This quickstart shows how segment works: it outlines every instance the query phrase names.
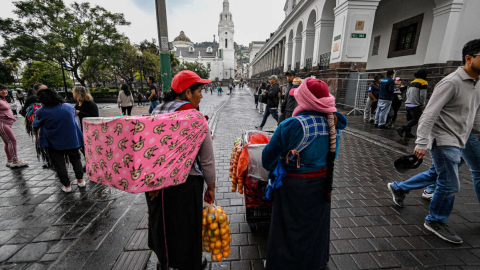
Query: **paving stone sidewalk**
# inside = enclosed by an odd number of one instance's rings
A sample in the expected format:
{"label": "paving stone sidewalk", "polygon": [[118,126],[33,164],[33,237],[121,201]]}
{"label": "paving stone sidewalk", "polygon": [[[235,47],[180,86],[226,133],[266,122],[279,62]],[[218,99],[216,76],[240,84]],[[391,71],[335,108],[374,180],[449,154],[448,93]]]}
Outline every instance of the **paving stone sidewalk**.
{"label": "paving stone sidewalk", "polygon": [[[456,198],[454,210],[449,220],[450,226],[463,237],[465,244],[453,245],[440,240],[423,228],[423,220],[428,212],[428,202],[421,198],[421,190],[410,193],[406,200],[407,207],[402,209],[395,207],[386,188],[387,182],[403,180],[429,167],[423,164],[418,170],[402,175],[394,170],[392,163],[400,154],[384,145],[374,144],[368,137],[356,136],[355,124],[352,129],[342,134],[341,145],[335,169],[335,186],[332,204],[330,262],[327,269],[377,269],[381,268],[424,269],[480,269],[480,208],[472,187],[471,176],[463,172],[461,189]],[[122,261],[149,260],[146,269],[155,269],[156,257],[145,248],[145,200],[142,194],[120,196],[113,201],[93,201],[89,194],[97,185],[89,182],[86,191],[77,190],[68,196],[59,192],[59,184],[52,171],[42,170],[33,153],[31,139],[24,135],[23,127],[17,123],[14,131],[21,144],[20,156],[33,164],[28,169],[0,170],[0,269],[107,269],[112,269]],[[217,171],[217,182],[216,203],[223,206],[229,216],[233,240],[230,258],[222,262],[209,263],[208,269],[263,269],[263,260],[266,255],[268,230],[252,232],[246,221],[243,195],[230,192],[231,183],[228,178],[229,156],[234,141],[244,130],[251,129],[260,123],[262,116],[255,109],[253,98],[245,89],[236,89],[218,115],[214,143]],[[201,104],[202,111],[219,107],[218,99],[205,96]],[[270,116],[264,130],[275,130],[276,123]],[[117,108],[103,108],[104,113],[116,115]],[[0,162],[5,162],[5,156],[0,154]]]}

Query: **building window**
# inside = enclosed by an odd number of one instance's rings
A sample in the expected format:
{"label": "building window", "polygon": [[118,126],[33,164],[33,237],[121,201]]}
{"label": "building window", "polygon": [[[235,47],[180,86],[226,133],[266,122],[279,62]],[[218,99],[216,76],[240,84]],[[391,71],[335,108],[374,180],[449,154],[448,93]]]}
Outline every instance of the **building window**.
{"label": "building window", "polygon": [[194,52],[195,51],[193,46],[190,46],[189,48],[189,52]]}
{"label": "building window", "polygon": [[207,69],[209,69],[210,71],[211,67],[211,63],[208,62],[207,65]]}
{"label": "building window", "polygon": [[225,48],[228,48],[228,41],[229,40],[225,39]]}
{"label": "building window", "polygon": [[389,49],[388,58],[398,57],[403,56],[411,55],[415,55],[418,44],[422,24],[423,20],[424,14],[420,14],[420,15],[413,17],[393,25],[392,35]]}
{"label": "building window", "polygon": [[379,48],[380,42],[380,40],[381,36],[376,36],[374,39],[372,54],[372,56],[378,55]]}

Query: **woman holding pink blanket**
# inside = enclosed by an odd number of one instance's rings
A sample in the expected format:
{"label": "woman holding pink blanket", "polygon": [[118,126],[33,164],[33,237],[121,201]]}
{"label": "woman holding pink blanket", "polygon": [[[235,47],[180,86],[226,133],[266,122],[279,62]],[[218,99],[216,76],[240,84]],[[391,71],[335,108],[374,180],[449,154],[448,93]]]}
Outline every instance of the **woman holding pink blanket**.
{"label": "woman holding pink blanket", "polygon": [[[215,183],[216,177],[212,138],[208,134],[203,142],[187,179],[185,183],[157,191],[146,193],[146,197],[149,213],[149,232],[148,245],[156,254],[159,260],[156,269],[169,269],[169,267],[176,269],[203,270],[207,264],[206,258],[202,258],[202,228],[203,188],[205,182],[207,186],[205,198],[215,199]],[[164,94],[163,102],[154,109],[152,115],[162,114],[185,110],[198,109],[202,97],[202,87],[212,81],[203,79],[191,71],[185,70],[176,75],[172,82],[172,90]]]}

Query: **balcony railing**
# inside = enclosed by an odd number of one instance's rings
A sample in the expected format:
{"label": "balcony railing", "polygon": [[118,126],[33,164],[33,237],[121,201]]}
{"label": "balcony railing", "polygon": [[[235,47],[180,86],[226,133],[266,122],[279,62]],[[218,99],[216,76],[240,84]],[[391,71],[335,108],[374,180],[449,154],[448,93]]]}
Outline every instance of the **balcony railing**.
{"label": "balcony railing", "polygon": [[318,69],[321,70],[325,70],[329,69],[330,59],[330,57],[331,53],[329,52],[320,55],[318,61]]}
{"label": "balcony railing", "polygon": [[305,65],[304,70],[308,72],[312,70],[312,60],[314,59],[310,58],[306,58],[308,59],[305,59]]}
{"label": "balcony railing", "polygon": [[298,73],[300,70],[300,62],[296,62],[295,65],[295,71],[294,69],[295,73]]}

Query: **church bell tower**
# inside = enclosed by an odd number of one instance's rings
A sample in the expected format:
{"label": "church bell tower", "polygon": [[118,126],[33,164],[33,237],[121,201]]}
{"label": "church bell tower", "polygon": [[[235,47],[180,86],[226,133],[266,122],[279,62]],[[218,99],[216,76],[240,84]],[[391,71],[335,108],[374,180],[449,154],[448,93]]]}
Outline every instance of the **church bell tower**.
{"label": "church bell tower", "polygon": [[224,63],[223,68],[223,72],[221,78],[226,79],[234,79],[235,75],[235,68],[234,64],[235,60],[234,37],[234,24],[232,18],[232,14],[229,10],[229,4],[228,0],[223,0],[223,12],[220,13],[218,29],[219,45],[219,52],[222,58]]}

